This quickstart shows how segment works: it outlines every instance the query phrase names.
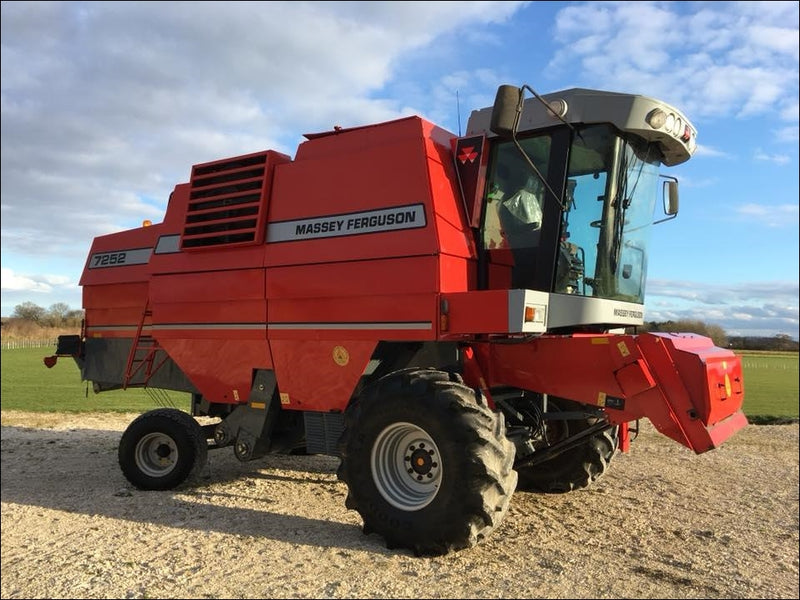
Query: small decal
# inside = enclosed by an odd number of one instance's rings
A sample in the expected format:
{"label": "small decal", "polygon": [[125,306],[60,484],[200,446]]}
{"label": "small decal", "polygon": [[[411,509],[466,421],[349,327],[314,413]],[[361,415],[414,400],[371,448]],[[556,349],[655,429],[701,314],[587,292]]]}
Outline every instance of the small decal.
{"label": "small decal", "polygon": [[289,394],[285,393],[281,393],[279,394],[280,398],[280,401],[282,405],[287,405],[291,403],[290,401]]}
{"label": "small decal", "polygon": [[153,248],[140,248],[138,249],[132,249],[95,253],[90,256],[88,265],[88,269],[118,267],[141,264],[148,264]]}
{"label": "small decal", "polygon": [[343,346],[336,346],[333,350],[332,356],[335,363],[340,366],[346,366],[349,362],[350,358],[349,353]]}
{"label": "small decal", "polygon": [[264,410],[266,408],[266,404],[263,402],[251,402],[250,405],[251,408],[256,409]]}
{"label": "small decal", "polygon": [[237,389],[233,389],[233,394],[235,401],[239,402],[239,394]]}
{"label": "small decal", "polygon": [[621,354],[624,358],[630,355],[630,351],[628,350],[627,346],[624,341],[622,341],[617,344],[617,346]]}
{"label": "small decal", "polygon": [[591,338],[591,343],[597,345],[605,345],[609,344],[609,339],[606,337],[593,337],[595,338]]}
{"label": "small decal", "polygon": [[603,392],[599,392],[598,394],[597,401],[597,405],[600,406],[605,406],[606,404],[606,400],[607,394]]}

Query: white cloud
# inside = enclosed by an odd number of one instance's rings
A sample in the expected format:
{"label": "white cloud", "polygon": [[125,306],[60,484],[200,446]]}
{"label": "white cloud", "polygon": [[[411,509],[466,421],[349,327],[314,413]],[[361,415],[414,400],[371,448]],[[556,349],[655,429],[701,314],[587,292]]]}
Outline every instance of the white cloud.
{"label": "white cloud", "polygon": [[755,224],[759,224],[774,228],[781,228],[792,227],[797,228],[798,220],[800,216],[800,207],[796,204],[771,205],[755,204],[745,204],[736,207],[735,212],[749,222]]}
{"label": "white cloud", "polygon": [[798,304],[798,293],[800,289],[797,282],[776,282],[713,284],[690,281],[652,280],[648,282],[645,321],[694,320],[719,325],[730,335],[770,336],[777,332],[783,333],[797,339],[800,335],[800,308]]}
{"label": "white cloud", "polygon": [[57,275],[33,275],[17,274],[11,269],[3,267],[0,272],[2,280],[0,285],[3,292],[15,292],[22,291],[40,293],[50,293],[57,287],[74,285],[68,277]]}
{"label": "white cloud", "polygon": [[138,225],[145,219],[159,222],[173,186],[188,179],[191,164],[271,148],[292,155],[303,133],[388,120],[419,109],[378,95],[405,54],[459,28],[505,20],[525,3],[466,2],[386,3],[338,2],[201,2],[190,7],[180,2],[2,3],[2,250],[45,255],[85,252],[94,237]]}
{"label": "white cloud", "polygon": [[718,149],[713,147],[702,144],[698,144],[695,152],[695,156],[709,157],[720,158],[730,158],[733,156],[729,153]]}
{"label": "white cloud", "polygon": [[788,164],[791,160],[789,156],[781,154],[768,154],[759,148],[754,151],[754,158],[759,161],[771,162],[780,165]]}
{"label": "white cloud", "polygon": [[573,3],[559,12],[556,20],[555,37],[562,47],[549,67],[554,71],[570,68],[576,59],[580,69],[580,78],[604,89],[616,89],[661,97],[698,118],[746,117],[770,113],[790,123],[798,122],[798,112],[790,108],[796,105],[800,80],[798,73],[798,4],[794,3],[717,2],[712,3],[610,2]]}

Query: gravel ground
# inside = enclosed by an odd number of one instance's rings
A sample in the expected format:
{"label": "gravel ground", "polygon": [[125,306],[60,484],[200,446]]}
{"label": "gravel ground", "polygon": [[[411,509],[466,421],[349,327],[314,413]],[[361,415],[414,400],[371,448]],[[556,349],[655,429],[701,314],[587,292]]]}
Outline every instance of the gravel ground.
{"label": "gravel ground", "polygon": [[387,550],[378,536],[362,534],[360,516],[344,507],[346,487],[336,479],[337,459],[321,456],[269,456],[250,463],[239,463],[229,448],[210,453],[209,467],[199,485],[166,492],[145,492],[130,488],[116,465],[118,437],[135,415],[56,415],[2,411],[2,598],[662,598],[798,598],[798,425],[749,426],[719,449],[699,456],[660,435],[646,422],[630,454],[618,454],[606,476],[588,489],[564,495],[514,494],[505,522],[480,546],[441,557],[417,558],[407,551]]}

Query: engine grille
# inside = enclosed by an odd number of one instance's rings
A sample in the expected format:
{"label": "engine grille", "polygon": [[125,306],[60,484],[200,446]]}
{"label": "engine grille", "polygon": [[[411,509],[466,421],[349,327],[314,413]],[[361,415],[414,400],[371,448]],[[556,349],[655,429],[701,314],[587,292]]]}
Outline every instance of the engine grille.
{"label": "engine grille", "polygon": [[193,166],[190,184],[190,196],[181,244],[185,249],[261,243],[263,239],[266,202],[262,202],[267,176],[267,153],[264,152]]}

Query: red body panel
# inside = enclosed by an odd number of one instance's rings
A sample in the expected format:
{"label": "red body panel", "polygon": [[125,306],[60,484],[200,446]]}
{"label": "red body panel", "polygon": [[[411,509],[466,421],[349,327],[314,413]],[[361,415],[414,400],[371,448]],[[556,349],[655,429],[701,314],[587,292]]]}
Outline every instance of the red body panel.
{"label": "red body panel", "polygon": [[275,372],[280,385],[280,399],[283,407],[289,409],[320,411],[343,411],[376,346],[375,341],[340,339],[333,341],[299,340],[272,340],[270,344],[276,356]]}
{"label": "red body panel", "polygon": [[[343,410],[378,341],[437,340],[440,291],[464,291],[475,282],[474,242],[464,219],[450,152],[452,135],[415,116],[384,124],[313,137],[299,146],[295,161],[272,151],[194,166],[191,183],[176,186],[162,224],[97,238],[90,255],[139,248],[149,251],[148,261],[127,267],[85,269],[83,278],[87,333],[132,338],[140,322],[210,402],[245,403],[254,368],[274,368],[285,408],[309,410]],[[259,186],[258,211],[241,231],[254,238],[244,242],[220,229],[238,223],[237,210],[256,211],[249,203],[238,204],[248,191],[225,191],[231,175],[242,174],[237,184],[244,190]]]}

